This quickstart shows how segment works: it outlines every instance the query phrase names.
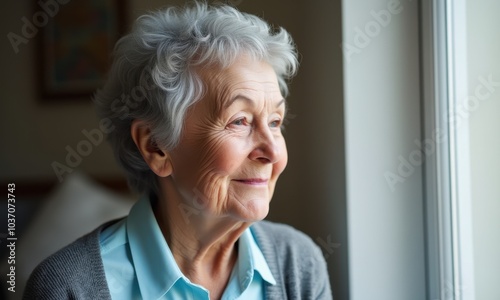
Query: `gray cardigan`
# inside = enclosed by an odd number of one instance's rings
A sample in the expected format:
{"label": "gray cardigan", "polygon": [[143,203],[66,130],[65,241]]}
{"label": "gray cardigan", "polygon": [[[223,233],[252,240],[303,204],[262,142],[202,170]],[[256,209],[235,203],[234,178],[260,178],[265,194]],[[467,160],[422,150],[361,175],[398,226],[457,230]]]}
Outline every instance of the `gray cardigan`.
{"label": "gray cardigan", "polygon": [[[252,225],[251,229],[277,283],[276,285],[265,285],[266,299],[332,299],[332,295],[325,261],[320,249],[309,237],[287,225],[272,223],[265,220]],[[23,299],[111,299],[100,253],[99,235],[103,227],[111,223],[108,223],[100,227],[57,252],[42,262],[33,272],[29,278]]]}

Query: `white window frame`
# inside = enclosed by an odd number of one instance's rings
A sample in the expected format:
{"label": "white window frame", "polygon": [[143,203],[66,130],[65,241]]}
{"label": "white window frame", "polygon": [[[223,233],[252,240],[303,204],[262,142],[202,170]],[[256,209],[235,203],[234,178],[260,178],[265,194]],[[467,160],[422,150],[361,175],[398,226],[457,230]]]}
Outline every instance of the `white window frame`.
{"label": "white window frame", "polygon": [[434,300],[467,300],[475,298],[474,285],[474,271],[472,243],[472,204],[470,184],[469,126],[468,118],[461,118],[457,127],[458,109],[466,106],[467,94],[466,27],[466,0],[423,0],[421,4],[421,21],[423,105],[423,133],[426,140],[435,141],[435,155],[429,156],[425,164],[424,180],[425,184],[427,260],[427,298]]}

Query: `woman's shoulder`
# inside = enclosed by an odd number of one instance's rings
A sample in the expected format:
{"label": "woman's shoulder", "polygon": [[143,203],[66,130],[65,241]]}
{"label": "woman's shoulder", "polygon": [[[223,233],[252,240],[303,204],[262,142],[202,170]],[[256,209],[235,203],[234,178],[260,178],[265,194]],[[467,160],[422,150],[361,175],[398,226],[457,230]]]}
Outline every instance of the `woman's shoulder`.
{"label": "woman's shoulder", "polygon": [[[325,264],[323,253],[318,245],[307,235],[289,225],[265,221],[260,221],[252,225],[251,229],[257,242],[267,259],[279,261],[284,261],[288,263],[293,262],[293,265],[308,264],[312,263],[317,265],[321,265]],[[310,259],[303,259],[306,257]]]}
{"label": "woman's shoulder", "polygon": [[279,299],[283,293],[279,288],[284,287],[289,298],[294,299],[332,299],[332,297],[326,263],[321,250],[308,235],[288,225],[264,221],[252,224],[251,229],[258,244],[278,284],[269,288],[268,297]]}
{"label": "woman's shoulder", "polygon": [[51,255],[44,260],[34,269],[29,278],[24,293],[24,299],[66,299],[70,296],[76,299],[89,299],[95,296],[101,299],[107,299],[106,294],[109,294],[106,281],[100,253],[99,240],[99,233],[105,225],[102,225]]}

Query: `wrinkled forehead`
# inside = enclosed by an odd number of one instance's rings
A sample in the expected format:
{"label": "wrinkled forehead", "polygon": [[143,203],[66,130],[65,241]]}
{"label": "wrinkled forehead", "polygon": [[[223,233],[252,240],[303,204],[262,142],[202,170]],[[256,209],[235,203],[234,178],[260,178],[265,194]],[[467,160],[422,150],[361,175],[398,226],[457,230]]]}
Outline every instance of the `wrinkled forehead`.
{"label": "wrinkled forehead", "polygon": [[283,97],[280,90],[277,77],[273,68],[267,63],[263,61],[257,61],[245,58],[243,58],[226,68],[215,66],[201,69],[199,74],[203,83],[205,92],[202,101],[211,106],[214,113],[220,112],[233,103],[236,98],[246,99],[262,105],[283,102]]}

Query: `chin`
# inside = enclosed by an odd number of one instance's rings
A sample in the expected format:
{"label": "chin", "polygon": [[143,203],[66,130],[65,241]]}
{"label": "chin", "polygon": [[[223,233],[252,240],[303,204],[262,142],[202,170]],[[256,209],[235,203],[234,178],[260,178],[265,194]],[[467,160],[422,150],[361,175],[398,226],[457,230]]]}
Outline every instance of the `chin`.
{"label": "chin", "polygon": [[269,212],[269,200],[257,199],[248,201],[243,205],[238,205],[233,212],[234,216],[239,219],[246,222],[255,222],[263,220],[267,216]]}

